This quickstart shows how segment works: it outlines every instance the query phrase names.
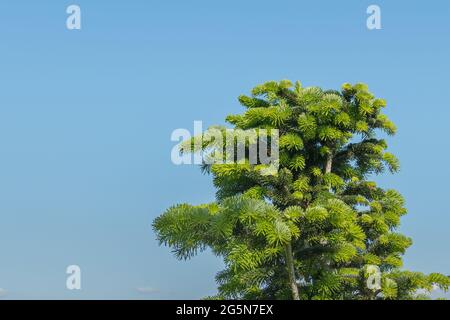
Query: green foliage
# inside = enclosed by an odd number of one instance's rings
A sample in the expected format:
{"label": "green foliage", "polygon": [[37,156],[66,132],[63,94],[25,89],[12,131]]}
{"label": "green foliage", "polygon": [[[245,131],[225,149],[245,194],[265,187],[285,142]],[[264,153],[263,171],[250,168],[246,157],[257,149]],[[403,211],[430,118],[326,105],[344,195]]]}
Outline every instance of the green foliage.
{"label": "green foliage", "polygon": [[[436,273],[427,275],[402,269],[402,256],[412,243],[411,239],[397,232],[401,218],[406,212],[403,198],[397,191],[378,187],[369,177],[386,171],[395,172],[399,170],[399,160],[387,150],[386,141],[378,137],[380,132],[395,135],[396,127],[382,112],[387,102],[372,95],[365,84],[344,84],[340,91],[324,90],[316,87],[304,88],[298,81],[294,84],[287,80],[278,82],[272,81],[256,86],[249,96],[239,96],[240,103],[247,108],[243,114],[227,116],[227,121],[239,130],[254,129],[258,140],[258,129],[278,129],[280,133],[280,165],[276,175],[262,175],[263,165],[250,165],[247,160],[237,164],[222,164],[204,165],[203,169],[212,174],[217,193],[216,202],[197,206],[184,204],[173,206],[154,221],[153,227],[161,244],[169,245],[178,259],[187,259],[207,248],[225,261],[225,269],[217,274],[218,295],[210,298],[227,299],[289,299],[296,295],[291,290],[293,275],[301,299],[425,299],[434,286],[447,291],[450,281],[447,276]],[[210,140],[199,144],[194,138],[181,145],[182,152],[196,152],[214,147],[225,148]],[[380,288],[369,288],[367,269],[379,268]],[[213,127],[223,132],[224,127]]]}

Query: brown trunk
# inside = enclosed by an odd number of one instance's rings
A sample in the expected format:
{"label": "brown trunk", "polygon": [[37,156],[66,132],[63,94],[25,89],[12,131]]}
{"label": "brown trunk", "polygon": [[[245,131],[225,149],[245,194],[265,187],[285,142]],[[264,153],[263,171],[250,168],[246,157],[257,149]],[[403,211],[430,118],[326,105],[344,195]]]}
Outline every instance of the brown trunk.
{"label": "brown trunk", "polygon": [[296,281],[295,274],[294,263],[292,249],[291,243],[289,243],[285,246],[286,256],[286,264],[289,277],[289,283],[291,288],[293,301],[294,300],[300,300],[298,288]]}

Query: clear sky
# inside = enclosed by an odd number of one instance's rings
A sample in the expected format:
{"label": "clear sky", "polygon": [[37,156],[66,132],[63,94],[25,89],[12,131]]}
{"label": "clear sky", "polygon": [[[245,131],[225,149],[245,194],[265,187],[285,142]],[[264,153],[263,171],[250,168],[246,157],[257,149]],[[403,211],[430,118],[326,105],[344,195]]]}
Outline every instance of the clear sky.
{"label": "clear sky", "polygon": [[[316,1],[281,1],[191,0],[187,1],[101,0],[47,1],[1,0],[0,5],[0,295],[7,299],[89,298],[135,299],[198,298],[215,293],[214,275],[221,267],[221,261],[206,252],[187,262],[178,262],[167,248],[158,246],[150,223],[169,206],[179,202],[200,203],[212,201],[215,196],[210,177],[202,175],[196,166],[174,166],[169,158],[173,144],[169,136],[175,128],[193,129],[193,120],[202,120],[206,125],[223,124],[225,115],[242,111],[236,98],[261,82],[282,79],[300,80],[304,85],[338,89],[345,82],[366,82],[373,93],[388,100],[387,113],[398,126],[398,135],[389,140],[390,148],[401,160],[402,169],[399,174],[376,178],[382,185],[398,189],[406,197],[409,214],[403,220],[402,231],[413,238],[414,244],[407,253],[404,266],[417,271],[450,273],[450,218],[448,205],[450,173],[449,107],[450,1],[384,1],[378,0]],[[78,264],[82,271],[82,291],[66,290],[66,266]],[[72,4],[80,5],[82,14],[82,30],[66,30],[66,7]],[[369,31],[366,27],[366,9],[371,3],[381,6],[382,29]]]}

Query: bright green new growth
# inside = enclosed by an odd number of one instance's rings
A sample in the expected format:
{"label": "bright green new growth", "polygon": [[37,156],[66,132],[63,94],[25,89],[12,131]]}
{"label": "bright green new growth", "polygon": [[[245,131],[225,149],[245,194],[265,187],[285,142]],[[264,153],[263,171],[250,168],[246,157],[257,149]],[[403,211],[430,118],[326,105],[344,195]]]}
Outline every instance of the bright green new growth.
{"label": "bright green new growth", "polygon": [[[203,165],[203,170],[212,174],[217,191],[217,201],[206,205],[194,206],[183,204],[172,207],[154,221],[153,225],[160,243],[170,246],[179,259],[190,258],[199,251],[210,248],[215,255],[223,257],[227,268],[217,274],[218,294],[214,298],[227,299],[421,299],[436,286],[446,291],[450,283],[449,277],[436,273],[428,275],[402,270],[402,256],[412,243],[410,239],[396,232],[401,216],[406,213],[402,196],[396,190],[384,190],[368,179],[369,175],[398,171],[399,164],[395,156],[387,152],[387,143],[377,136],[381,130],[389,135],[395,134],[396,127],[382,112],[386,102],[373,96],[364,84],[344,84],[341,91],[325,91],[317,87],[303,88],[300,83],[285,80],[278,82],[268,82],[253,88],[251,96],[240,96],[239,100],[247,109],[244,114],[228,116],[227,121],[237,129],[278,129],[280,134],[279,145],[279,168],[276,175],[262,175],[261,170],[265,165],[252,165],[248,163]],[[182,146],[183,152],[197,152],[192,140]],[[204,142],[200,147],[205,150],[211,145]],[[378,279],[373,272],[374,268],[380,271]]]}

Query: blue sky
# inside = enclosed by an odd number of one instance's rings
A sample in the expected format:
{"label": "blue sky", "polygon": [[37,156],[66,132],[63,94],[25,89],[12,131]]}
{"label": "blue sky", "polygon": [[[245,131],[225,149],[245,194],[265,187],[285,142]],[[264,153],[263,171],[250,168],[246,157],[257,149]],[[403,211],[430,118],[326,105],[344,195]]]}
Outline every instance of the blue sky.
{"label": "blue sky", "polygon": [[[151,221],[172,204],[180,202],[201,203],[213,200],[214,194],[210,178],[202,175],[196,166],[174,166],[170,159],[170,133],[177,128],[193,129],[193,120],[202,120],[206,125],[221,124],[227,114],[241,112],[236,97],[263,81],[284,79],[299,80],[306,86],[337,88],[344,82],[366,82],[375,94],[388,100],[387,113],[398,126],[399,135],[389,140],[390,148],[401,160],[402,169],[399,174],[377,178],[381,185],[396,188],[406,197],[409,214],[403,220],[402,231],[413,238],[414,244],[406,254],[405,267],[420,271],[450,273],[448,189],[450,148],[448,137],[450,110],[448,99],[450,5],[448,1],[302,1],[198,1],[81,1],[47,1],[1,0],[0,9],[0,295],[13,299],[76,299],[83,298],[136,299],[198,298],[215,293],[214,275],[221,267],[221,261],[206,252],[187,262],[178,262],[167,248],[158,246],[151,228]],[[382,30],[369,31],[366,27],[366,7],[375,2],[382,10]],[[66,266],[78,264],[82,271],[82,291],[66,290]],[[80,5],[82,13],[82,30],[66,30],[66,7],[72,4]]]}

